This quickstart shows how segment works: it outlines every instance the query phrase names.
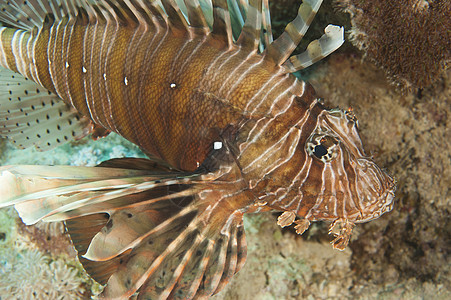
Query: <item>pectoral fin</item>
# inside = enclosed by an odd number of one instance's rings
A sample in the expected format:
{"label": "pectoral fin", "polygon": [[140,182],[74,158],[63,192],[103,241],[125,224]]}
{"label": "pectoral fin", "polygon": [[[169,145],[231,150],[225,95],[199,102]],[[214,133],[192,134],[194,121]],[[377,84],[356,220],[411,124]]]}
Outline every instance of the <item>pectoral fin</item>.
{"label": "pectoral fin", "polygon": [[[235,273],[243,266],[246,256],[246,245],[242,220],[243,215],[242,208],[250,203],[246,194],[236,192],[237,182],[222,181],[223,173],[184,173],[170,170],[151,161],[127,159],[123,161],[119,159],[105,163],[100,167],[63,167],[21,166],[0,168],[0,206],[15,205],[25,223],[31,224],[40,220],[47,221],[65,220],[67,229],[77,250],[80,261],[91,276],[106,287],[100,298],[127,298],[138,292],[138,299],[187,299],[210,296],[220,291]],[[141,169],[124,168],[139,165]]]}

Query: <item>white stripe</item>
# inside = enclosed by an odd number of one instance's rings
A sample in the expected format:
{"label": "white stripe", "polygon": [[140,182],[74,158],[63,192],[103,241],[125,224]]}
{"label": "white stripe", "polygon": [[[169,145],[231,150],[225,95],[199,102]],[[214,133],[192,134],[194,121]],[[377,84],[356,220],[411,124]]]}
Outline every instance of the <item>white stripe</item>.
{"label": "white stripe", "polygon": [[260,107],[268,97],[270,93],[286,80],[292,76],[291,74],[287,74],[285,75],[279,80],[278,80],[277,84],[273,85],[266,93],[264,97],[262,97],[260,102],[255,106],[251,113],[251,115],[255,114]]}
{"label": "white stripe", "polygon": [[[63,53],[65,53],[65,58],[63,55],[62,62],[63,62],[65,66],[63,69],[63,73],[64,81],[67,92],[67,97],[73,107],[73,101],[71,93],[69,86],[69,80],[68,71],[71,66],[68,64],[69,58],[70,44],[71,46],[72,37],[75,25],[74,22],[68,22],[64,35],[63,42],[63,47],[64,45],[64,41],[66,38],[66,34],[67,36],[67,47],[66,49],[62,49]],[[70,32],[68,34],[67,31],[68,28],[70,28]]]}
{"label": "white stripe", "polygon": [[[228,73],[226,78],[223,80],[218,93],[221,94],[223,89],[228,86],[225,84],[228,83],[231,77],[235,75],[240,69],[240,68],[243,64],[247,63],[247,59],[252,55],[252,53],[248,53],[246,57],[247,58],[242,59],[240,63],[234,67],[233,71]],[[229,58],[229,59],[238,54],[242,52],[242,47],[238,47],[238,51]],[[250,68],[244,72],[243,71],[241,75],[242,77],[243,73],[247,73],[249,70],[254,69],[255,66],[251,66],[251,68]],[[225,96],[226,99],[232,90],[232,88],[228,89],[227,96]],[[234,79],[233,82],[235,82],[234,86],[235,85],[240,81]],[[226,63],[228,63],[228,60],[226,60]]]}
{"label": "white stripe", "polygon": [[[97,19],[93,27],[92,34],[88,36],[91,44],[91,48],[87,50],[90,52],[83,52],[87,54],[85,60],[86,64],[84,65],[91,70],[86,76],[89,90],[85,92],[86,96],[86,102],[91,102],[92,108],[92,114],[95,118],[94,121],[104,127],[106,126],[102,123],[97,111],[96,110],[96,101],[98,101],[101,99],[94,99],[93,89],[97,87],[93,87],[94,80],[94,76],[98,74],[95,72],[96,68],[93,61],[94,49],[97,45],[95,45],[95,37],[96,39],[99,23]],[[92,26],[91,23],[88,27]],[[96,70],[99,71],[101,70]]]}
{"label": "white stripe", "polygon": [[206,40],[206,37],[203,37],[201,41],[199,41],[197,45],[194,49],[186,59],[183,63],[180,68],[180,73],[183,74],[184,72],[185,66],[190,63],[194,55],[197,54],[198,50],[203,46]]}
{"label": "white stripe", "polygon": [[[290,137],[293,132],[296,137],[294,141],[295,146],[299,140],[301,135],[300,131],[293,127],[289,131],[278,140],[269,147],[261,154],[257,157],[248,165],[242,169],[242,173],[248,173],[252,171],[256,168],[258,168],[261,166],[257,163],[268,160],[264,159],[273,156],[277,152],[284,146],[283,143]],[[294,149],[297,148],[291,145],[287,154],[286,153],[287,159],[284,159],[282,163],[290,159],[294,153]],[[270,170],[274,169],[274,165],[267,165],[265,169]],[[264,174],[268,174],[265,171]]]}
{"label": "white stripe", "polygon": [[23,45],[26,32],[24,31],[22,32],[21,32],[17,46],[18,48],[19,57],[17,58],[16,56],[16,63],[18,67],[18,71],[23,75],[28,78],[29,77],[27,73],[27,65],[25,59],[26,61],[26,53],[24,53]]}
{"label": "white stripe", "polygon": [[[64,29],[62,25],[62,22],[58,22],[58,23],[53,25],[53,27],[56,27],[56,32],[54,32],[54,45],[52,51],[52,55],[48,57],[53,61],[52,67],[53,65],[52,72],[53,76],[52,76],[55,89],[56,92],[61,99],[65,98],[64,95],[64,89],[61,88],[61,84],[65,85],[64,80],[65,79],[58,76],[58,70],[61,70],[61,65],[54,63],[59,61],[58,60],[58,56],[61,57],[62,53],[56,53],[58,45],[62,45],[62,41],[58,38],[61,30],[65,30]],[[64,50],[61,46],[61,51],[65,51]]]}
{"label": "white stripe", "polygon": [[11,45],[12,51],[15,61],[16,67],[19,73],[20,71],[21,73],[21,65],[20,48],[19,44],[20,40],[21,35],[22,37],[23,30],[18,30],[14,32],[13,37],[11,41]]}
{"label": "white stripe", "polygon": [[[109,30],[114,24],[110,18],[106,18],[107,21],[104,27],[102,39],[100,46],[99,64],[98,66],[100,73],[106,74],[107,67],[108,55],[116,37],[117,25],[115,31],[113,36],[108,36]],[[103,100],[107,100],[108,107],[103,109],[107,123],[110,129],[118,133],[118,128],[117,128],[113,119],[112,106],[110,96],[108,90],[108,84],[106,81],[100,82],[99,91],[102,99],[98,99],[102,102],[102,108],[105,104]],[[109,38],[109,40],[106,39]]]}
{"label": "white stripe", "polygon": [[[178,60],[183,53],[186,46],[190,44],[193,41],[190,39],[185,39],[185,41],[182,46],[177,49],[177,52],[173,58],[171,58],[171,66],[169,67],[168,74],[169,77],[175,77],[181,73],[181,69],[179,68],[176,69],[175,67],[177,66]],[[174,71],[176,71],[176,74],[174,74]]]}
{"label": "white stripe", "polygon": [[[260,120],[259,120],[250,131],[246,140],[239,146],[240,152],[241,153],[243,153],[251,143],[255,142],[258,137],[263,133],[266,128],[273,120],[271,120],[264,125],[260,127],[258,126],[260,122]],[[295,96],[293,96],[289,103],[282,111],[277,114],[273,116],[276,117],[283,113],[285,113],[291,106]],[[283,95],[288,91],[297,87],[299,81],[296,79],[294,83],[291,85],[290,89],[286,91],[280,95],[276,99],[280,98]],[[296,94],[301,97],[304,92],[305,84],[306,83],[302,81],[302,89],[300,94]],[[260,132],[255,134],[255,135],[250,142],[248,139],[254,135],[254,130],[258,130],[256,129],[259,128]],[[302,119],[296,124],[298,126],[303,123],[306,117],[306,115],[304,115]],[[278,101],[273,101],[273,103],[271,107],[271,111],[273,107],[277,102]],[[311,105],[309,110],[305,112],[309,112],[311,108],[315,105]],[[314,103],[316,104],[315,100]]]}
{"label": "white stripe", "polygon": [[30,55],[31,67],[33,76],[33,80],[37,83],[42,86],[42,85],[39,79],[37,67],[36,56],[36,50],[37,38],[39,35],[39,31],[38,34],[33,36],[33,37],[29,39],[34,41],[32,42],[31,46]]}
{"label": "white stripe", "polygon": [[315,214],[317,209],[322,203],[324,200],[324,194],[326,186],[326,179],[325,174],[326,168],[330,167],[329,166],[325,164],[323,166],[321,186],[320,192],[318,194],[316,198],[315,203],[309,210],[305,216],[306,219],[309,219],[309,217]]}
{"label": "white stripe", "polygon": [[[233,90],[234,91],[236,88],[247,75],[248,74],[255,69],[260,66],[263,61],[265,60],[263,58],[260,54],[258,63],[255,63],[249,68],[244,72],[242,72],[240,76],[236,79],[233,80],[234,82],[230,88],[229,88],[227,93],[224,98],[230,97],[229,96]],[[221,88],[220,92],[225,85],[225,82],[229,80],[231,76],[235,74],[239,69],[241,66],[247,62],[247,59],[255,54],[255,52],[251,52],[234,70],[228,77]]]}
{"label": "white stripe", "polygon": [[[300,170],[293,179],[291,183],[287,188],[287,193],[293,189],[293,188],[297,188],[302,193],[301,189],[307,178],[311,167],[312,159],[304,150],[304,154],[305,158],[303,165]],[[299,130],[302,135],[310,134],[302,130],[310,117],[311,111],[318,102],[317,101],[313,101],[301,120],[297,124]],[[298,199],[294,198],[286,207],[290,207]],[[278,202],[285,198],[286,194],[280,197],[280,199],[276,199],[273,203]],[[298,207],[295,211],[299,211],[300,203],[302,202],[302,194],[301,197],[299,200]],[[302,177],[303,180],[298,187],[295,186]],[[305,173],[305,176],[302,175]],[[316,121],[318,122],[318,118]]]}
{"label": "white stripe", "polygon": [[[214,68],[214,72],[212,76],[208,76],[207,78],[211,78],[210,80],[211,82],[215,82],[218,74],[219,75],[223,73],[224,72],[221,72],[223,67],[228,64],[230,60],[241,52],[240,48],[230,46],[228,50],[223,52],[223,54],[229,54],[229,55],[219,66]],[[207,70],[206,74],[209,74],[210,70],[212,70],[213,64],[211,64]],[[216,64],[216,59],[215,62]]]}
{"label": "white stripe", "polygon": [[[264,133],[266,129],[275,119],[278,115],[279,116],[282,112],[274,116],[271,116],[271,120],[262,126],[257,134],[249,141],[251,137],[249,134],[245,142],[243,142],[240,146],[240,156],[239,154],[238,159],[250,145],[256,142],[259,137]],[[254,113],[256,108],[261,105],[271,92],[284,82],[288,77],[289,79],[290,74],[287,74],[287,76],[281,80],[277,81],[277,82],[266,94],[251,114],[252,116]],[[281,99],[279,98],[290,90],[286,90],[284,93],[278,95],[277,99]],[[271,107],[273,107],[276,101],[274,100],[272,103]],[[293,100],[294,99],[290,99],[290,106]],[[257,122],[254,127],[251,131],[257,126],[258,122]],[[289,105],[288,107],[285,109],[288,109]]]}
{"label": "white stripe", "polygon": [[[146,25],[142,25],[140,24],[135,30],[131,39],[128,44],[127,53],[130,53],[125,57],[124,68],[124,74],[129,74],[133,71],[132,68],[134,67],[137,57],[138,49],[140,49],[143,41],[146,36],[149,27]],[[141,144],[140,137],[141,135],[136,132],[135,130],[131,130],[132,138],[137,144]],[[122,93],[125,93],[125,99],[129,99],[129,89],[124,89],[121,84],[121,89]],[[110,116],[112,115],[111,102],[108,97],[108,104],[109,108]],[[130,109],[125,111],[131,122],[131,117],[129,114]],[[112,127],[113,125],[110,124],[110,120],[106,114],[107,123]],[[128,80],[125,76],[124,81],[125,85],[128,85]],[[125,104],[128,105],[128,103]]]}
{"label": "white stripe", "polygon": [[[87,69],[85,69],[86,63],[85,59],[86,49],[86,44],[88,32],[90,25],[86,25],[84,29],[83,39],[82,50],[82,66],[83,70],[77,70],[77,72],[81,72],[86,73],[83,71]],[[84,90],[86,107],[88,108],[88,111],[92,120],[96,120],[95,119],[92,113],[88,97],[87,96],[87,86],[86,80],[87,82],[87,76],[82,74],[82,77]]]}
{"label": "white stripe", "polygon": [[[103,45],[107,45],[105,41],[109,38],[109,43],[106,49],[104,56],[102,55],[101,54],[101,58],[104,59],[102,73],[106,73],[109,64],[110,58],[110,54],[116,42],[118,30],[121,29],[117,20],[112,21],[110,18],[107,18],[106,28],[111,28],[109,27],[115,25],[115,27],[113,35],[108,37],[107,35],[108,31],[105,29],[102,44],[102,54],[103,54],[104,49]],[[109,86],[114,82],[110,81],[104,81],[99,84],[104,86],[103,92],[104,90],[108,105],[108,112],[109,118],[105,115],[107,122],[111,127],[114,131],[121,134],[122,133],[117,126],[117,122],[114,121],[112,99]]]}
{"label": "white stripe", "polygon": [[33,59],[33,55],[32,51],[33,49],[33,45],[34,37],[32,32],[30,32],[30,36],[28,38],[26,48],[27,54],[26,52],[28,62],[27,69],[28,69],[28,73],[31,79],[36,82],[36,70],[35,65]]}
{"label": "white stripe", "polygon": [[272,83],[274,78],[280,75],[276,72],[260,87],[260,89],[259,90],[255,92],[254,96],[249,100],[244,109],[245,114],[246,113],[249,111],[249,108],[255,99],[258,99],[258,95],[259,97],[261,92],[262,93],[270,83]]}
{"label": "white stripe", "polygon": [[56,74],[55,66],[53,58],[53,54],[55,46],[54,44],[55,32],[57,24],[54,23],[51,27],[49,34],[47,46],[47,52],[48,68],[51,82],[53,83],[56,92],[58,93],[58,90],[56,84]]}
{"label": "white stripe", "polygon": [[[41,39],[40,38],[44,31],[43,30],[39,30],[37,36],[35,37],[35,41],[33,47],[33,49],[32,54],[33,52],[32,58],[35,65],[36,67],[36,53],[37,41]],[[37,68],[36,69],[36,81],[39,85],[43,86],[41,79],[40,77],[39,79],[39,74]],[[40,66],[43,67],[45,66]]]}

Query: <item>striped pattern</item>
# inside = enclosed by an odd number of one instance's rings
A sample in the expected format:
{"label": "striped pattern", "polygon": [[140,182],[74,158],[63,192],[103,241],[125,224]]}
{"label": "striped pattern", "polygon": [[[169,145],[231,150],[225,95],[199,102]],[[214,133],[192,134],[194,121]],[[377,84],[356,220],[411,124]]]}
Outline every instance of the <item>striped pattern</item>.
{"label": "striped pattern", "polygon": [[[273,62],[261,62],[261,56],[255,53],[262,25],[262,0],[250,1],[247,7],[248,17],[237,43],[233,42],[229,13],[226,0],[213,1],[212,6],[214,19],[213,28],[209,30],[199,2],[194,1],[187,5],[185,14],[194,18],[185,20],[180,7],[173,0],[162,1],[167,16],[156,3],[135,1],[99,2],[97,7],[81,1],[76,4],[83,7],[78,11],[65,1],[61,2],[62,11],[52,8],[51,15],[45,15],[44,23],[39,30],[26,31],[3,29],[1,51],[2,65],[20,73],[50,90],[96,123],[127,138],[145,150],[165,160],[180,169],[193,170],[207,157],[212,141],[219,139],[219,132],[207,131],[199,126],[223,128],[241,118],[246,103],[263,86],[269,86],[266,79],[283,80],[283,76],[276,77],[270,76],[269,72],[282,73],[285,68],[277,70],[272,67]],[[305,32],[313,15],[306,13],[309,3],[303,3],[300,9],[298,18],[288,27],[293,44],[297,43],[303,34],[293,38],[295,28]],[[180,119],[191,119],[193,124],[189,126],[195,138],[185,141],[182,135],[187,125],[181,124]],[[265,58],[274,56],[271,49],[278,49],[288,56],[291,50],[279,48],[280,39],[272,43]],[[199,114],[193,103],[210,103],[203,109],[216,112],[208,115]],[[37,16],[31,23],[22,15],[23,27],[37,26]],[[40,1],[31,1],[34,5],[34,11],[39,11]],[[214,70],[214,76],[217,80],[211,83],[209,70]],[[168,147],[168,141],[179,141],[175,146]],[[242,74],[239,81],[228,75]],[[58,7],[57,2],[50,2],[51,6]],[[234,99],[233,103],[219,99]],[[217,91],[216,83],[223,84]],[[179,95],[190,95],[181,100]],[[169,101],[176,96],[179,101]],[[271,104],[272,98],[264,97]],[[267,12],[267,0],[263,6]],[[171,57],[165,53],[177,53]],[[66,13],[70,18],[61,18]],[[204,75],[198,70],[207,70]],[[175,70],[167,73],[161,70]],[[14,2],[17,7],[23,7]]]}
{"label": "striped pattern", "polygon": [[[71,1],[57,0],[12,1],[2,5],[1,20],[14,27],[0,29],[0,63],[4,67],[21,74],[58,96],[66,107],[74,109],[97,125],[120,134],[150,154],[152,160],[130,159],[109,161],[94,169],[58,167],[7,167],[0,169],[0,206],[15,204],[25,222],[65,220],[83,265],[93,278],[106,286],[100,298],[126,298],[138,291],[140,298],[159,299],[187,299],[208,297],[220,291],[244,264],[246,249],[242,219],[244,213],[274,210],[284,211],[278,222],[282,227],[294,224],[297,232],[302,234],[312,221],[327,220],[342,228],[332,244],[338,249],[346,248],[354,223],[368,221],[391,209],[395,182],[364,154],[353,113],[324,109],[312,87],[291,74],[327,55],[342,44],[343,30],[336,27],[327,27],[325,36],[310,44],[306,53],[289,58],[319,9],[321,0],[306,0],[301,4],[297,16],[278,39],[272,40],[268,0],[234,1],[230,9],[227,0],[197,1],[166,0],[156,1],[132,0]],[[236,35],[237,21],[242,30]]]}
{"label": "striped pattern", "polygon": [[315,16],[323,0],[306,0],[300,5],[297,17],[286,26],[285,30],[280,37],[270,44],[267,49],[268,56],[275,64],[280,65],[287,60],[287,59],[295,49],[301,40]]}

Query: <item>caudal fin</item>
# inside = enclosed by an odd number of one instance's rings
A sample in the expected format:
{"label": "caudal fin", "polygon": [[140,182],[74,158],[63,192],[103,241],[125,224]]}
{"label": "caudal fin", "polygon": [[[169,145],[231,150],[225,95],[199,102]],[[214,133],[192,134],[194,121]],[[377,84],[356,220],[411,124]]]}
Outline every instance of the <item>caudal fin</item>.
{"label": "caudal fin", "polygon": [[100,297],[114,299],[129,297],[138,292],[138,299],[187,299],[212,295],[222,289],[229,280],[243,266],[246,256],[246,244],[242,220],[243,212],[239,209],[242,195],[223,187],[213,174],[176,172],[155,163],[141,159],[127,159],[128,167],[142,165],[146,167],[135,169],[126,169],[120,159],[95,168],[26,166],[0,167],[0,206],[14,205],[25,222],[31,224],[40,220],[49,221],[64,220],[81,262],[88,273],[98,282],[106,285]]}

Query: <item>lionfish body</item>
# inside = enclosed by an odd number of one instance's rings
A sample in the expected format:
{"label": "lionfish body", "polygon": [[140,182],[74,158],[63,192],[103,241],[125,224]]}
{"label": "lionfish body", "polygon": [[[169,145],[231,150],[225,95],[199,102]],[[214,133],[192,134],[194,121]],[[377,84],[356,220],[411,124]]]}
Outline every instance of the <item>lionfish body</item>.
{"label": "lionfish body", "polygon": [[[338,250],[346,247],[354,223],[368,221],[391,209],[395,183],[365,155],[358,135],[355,117],[349,112],[325,109],[319,102],[311,86],[290,74],[329,54],[342,43],[342,30],[331,26],[323,37],[311,43],[305,53],[290,57],[322,1],[305,1],[300,7],[298,16],[278,39],[272,42],[267,1],[252,0],[248,3],[220,0],[210,2],[205,0],[119,1],[35,1],[25,3],[14,1],[3,2],[0,19],[12,27],[0,27],[0,59],[2,88],[0,101],[1,135],[13,139],[16,145],[23,148],[33,145],[44,150],[90,133],[102,135],[112,130],[140,147],[151,159],[118,159],[105,162],[95,168],[19,166],[2,167],[0,206],[14,205],[25,223],[64,220],[84,267],[93,278],[106,286],[102,294],[105,298],[126,298],[138,291],[142,299],[203,297],[217,293],[244,264],[246,249],[242,219],[244,213],[273,210],[284,212],[278,222],[282,227],[295,223],[298,234],[305,231],[311,221],[326,220],[341,224],[342,229],[333,243]],[[236,18],[245,14],[246,19],[237,35]]]}

